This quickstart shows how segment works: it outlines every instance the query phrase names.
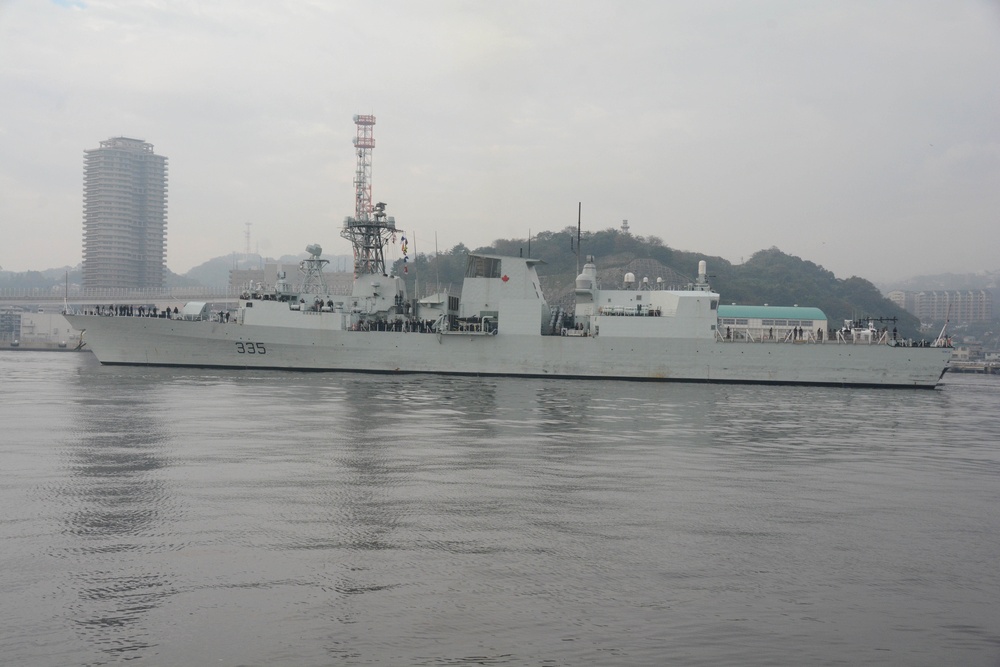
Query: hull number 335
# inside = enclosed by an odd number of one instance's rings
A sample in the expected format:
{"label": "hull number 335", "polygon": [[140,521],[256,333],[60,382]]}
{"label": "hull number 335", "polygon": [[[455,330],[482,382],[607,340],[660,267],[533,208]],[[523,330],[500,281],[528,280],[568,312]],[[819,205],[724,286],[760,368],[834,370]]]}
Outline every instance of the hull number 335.
{"label": "hull number 335", "polygon": [[235,344],[237,353],[242,354],[266,354],[266,350],[263,343],[245,342],[236,342]]}

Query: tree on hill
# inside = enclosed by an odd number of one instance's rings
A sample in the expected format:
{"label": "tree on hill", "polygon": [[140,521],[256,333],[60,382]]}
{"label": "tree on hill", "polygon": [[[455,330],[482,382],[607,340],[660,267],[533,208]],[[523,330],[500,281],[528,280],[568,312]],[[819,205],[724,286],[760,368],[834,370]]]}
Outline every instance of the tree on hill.
{"label": "tree on hill", "polygon": [[208,260],[186,272],[184,276],[198,284],[209,287],[226,287],[229,283],[230,270],[234,268],[236,262],[233,256],[220,256]]}
{"label": "tree on hill", "polygon": [[69,285],[78,284],[82,281],[81,265],[74,267],[65,267],[48,269],[41,271],[9,272],[0,270],[0,287],[19,289],[29,289],[62,290],[68,279]]}

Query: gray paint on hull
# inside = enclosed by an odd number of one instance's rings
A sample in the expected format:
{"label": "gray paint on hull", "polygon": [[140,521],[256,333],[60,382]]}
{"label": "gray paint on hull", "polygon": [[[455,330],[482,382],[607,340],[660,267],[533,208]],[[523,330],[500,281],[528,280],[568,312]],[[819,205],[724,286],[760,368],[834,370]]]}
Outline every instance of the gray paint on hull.
{"label": "gray paint on hull", "polygon": [[[309,330],[203,322],[184,322],[154,318],[72,316],[73,326],[90,331],[85,340],[103,364],[274,370],[394,373],[423,373],[475,376],[514,376],[540,378],[642,380],[725,383],[880,387],[934,388],[942,376],[950,351],[946,349],[860,345],[773,343],[724,343],[711,340],[638,338],[480,335]],[[239,354],[237,343],[262,343],[264,354]]]}

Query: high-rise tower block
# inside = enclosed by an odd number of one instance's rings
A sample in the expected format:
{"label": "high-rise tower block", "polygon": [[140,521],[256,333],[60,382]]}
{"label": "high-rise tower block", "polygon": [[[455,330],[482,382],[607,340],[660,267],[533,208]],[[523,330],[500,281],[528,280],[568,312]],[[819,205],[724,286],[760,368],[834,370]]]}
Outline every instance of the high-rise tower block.
{"label": "high-rise tower block", "polygon": [[83,287],[88,288],[163,288],[165,275],[167,198],[167,158],[153,153],[153,145],[140,139],[117,137],[100,142],[100,148],[85,150],[84,194]]}

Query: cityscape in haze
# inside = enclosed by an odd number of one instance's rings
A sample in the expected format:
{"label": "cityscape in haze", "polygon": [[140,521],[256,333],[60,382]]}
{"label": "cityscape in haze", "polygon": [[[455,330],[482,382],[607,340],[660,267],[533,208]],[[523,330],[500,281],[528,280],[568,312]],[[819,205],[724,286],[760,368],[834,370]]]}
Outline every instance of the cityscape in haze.
{"label": "cityscape in haze", "polygon": [[239,247],[240,231],[250,221],[261,254],[278,257],[319,241],[332,255],[351,252],[338,229],[352,208],[352,114],[377,113],[380,131],[373,172],[376,198],[389,202],[401,227],[415,234],[418,248],[477,246],[576,224],[576,202],[583,201],[583,227],[602,230],[629,219],[634,234],[663,238],[671,247],[709,252],[737,263],[763,248],[775,247],[817,263],[842,276],[859,275],[879,283],[924,274],[996,271],[1000,235],[1000,131],[993,110],[1000,108],[1000,7],[978,0],[859,3],[678,3],[412,3],[279,5],[223,2],[206,8],[114,2],[13,2],[0,4],[0,235],[0,266],[11,272],[81,263],[80,151],[108,137],[142,137],[171,158],[169,267],[178,274]]}

